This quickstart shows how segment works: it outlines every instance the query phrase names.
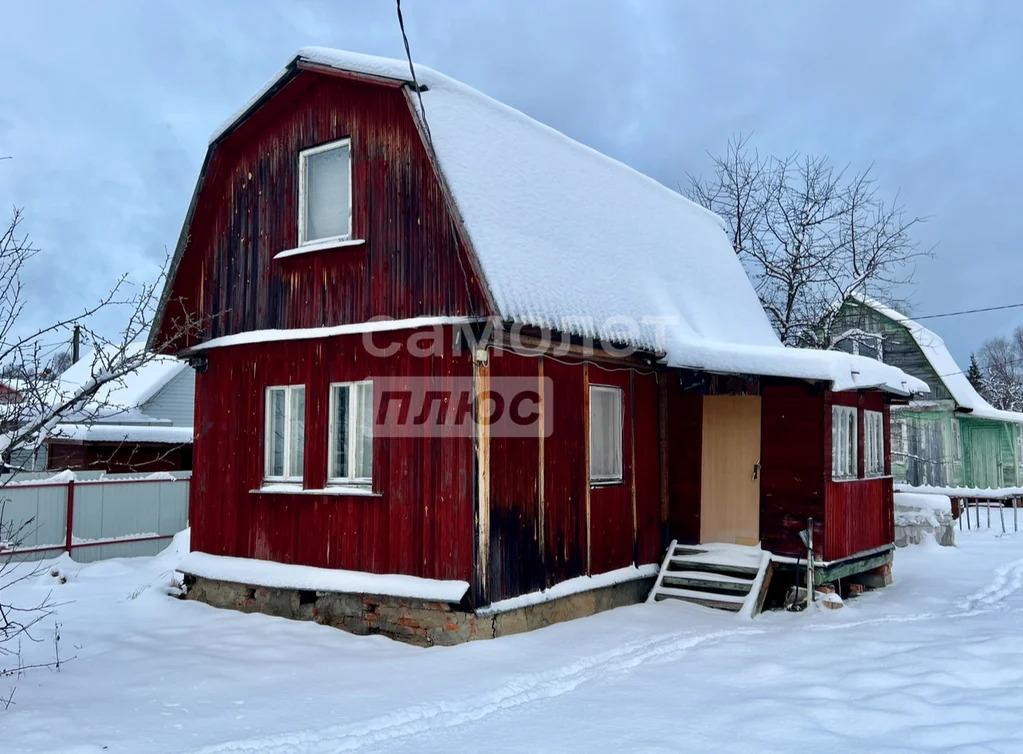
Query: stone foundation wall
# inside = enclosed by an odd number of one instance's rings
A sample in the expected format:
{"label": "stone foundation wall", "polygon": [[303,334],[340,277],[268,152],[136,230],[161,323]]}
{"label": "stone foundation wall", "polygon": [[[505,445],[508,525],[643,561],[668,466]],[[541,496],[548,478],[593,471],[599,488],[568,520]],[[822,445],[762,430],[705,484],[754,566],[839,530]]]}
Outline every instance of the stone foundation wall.
{"label": "stone foundation wall", "polygon": [[201,601],[216,607],[261,613],[298,620],[310,620],[361,635],[378,634],[416,645],[452,645],[472,640],[493,638],[530,630],[645,600],[653,584],[654,578],[638,579],[500,613],[477,613],[463,606],[392,596],[317,592],[272,588],[211,579],[185,574],[186,598]]}

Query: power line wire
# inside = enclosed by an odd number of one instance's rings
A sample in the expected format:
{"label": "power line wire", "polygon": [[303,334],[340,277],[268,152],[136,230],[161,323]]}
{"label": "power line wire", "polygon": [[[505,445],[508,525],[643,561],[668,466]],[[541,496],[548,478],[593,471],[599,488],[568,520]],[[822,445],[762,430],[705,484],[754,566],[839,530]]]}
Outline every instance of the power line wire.
{"label": "power line wire", "polygon": [[1023,307],[1023,303],[1017,303],[1015,304],[1004,305],[943,313],[908,317],[905,319],[914,320],[920,320],[959,316],[971,314],[1005,310],[1019,308]]}
{"label": "power line wire", "polygon": [[433,150],[432,136],[426,115],[425,107],[422,96],[422,88],[419,84],[416,75],[411,55],[409,42],[406,34],[401,7],[401,0],[396,0],[396,9],[403,42],[408,62],[413,84],[415,88],[423,121],[424,128],[431,151]]}

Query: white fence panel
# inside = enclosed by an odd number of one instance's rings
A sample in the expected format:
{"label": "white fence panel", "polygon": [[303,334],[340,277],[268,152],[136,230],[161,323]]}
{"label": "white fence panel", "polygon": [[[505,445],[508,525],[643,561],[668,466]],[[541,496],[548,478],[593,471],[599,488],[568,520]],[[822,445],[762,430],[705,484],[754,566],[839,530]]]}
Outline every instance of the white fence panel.
{"label": "white fence panel", "polygon": [[46,559],[58,555],[66,540],[66,484],[53,486],[5,489],[0,490],[0,527],[3,533],[0,539],[12,535],[19,541],[21,549],[56,548],[51,550],[25,554],[17,559],[32,560]]}
{"label": "white fence panel", "polygon": [[[17,560],[38,560],[52,558],[69,549],[75,561],[84,562],[119,557],[154,555],[166,547],[174,534],[187,528],[190,471],[147,478],[135,475],[76,474],[73,484],[66,479],[39,478],[34,474],[17,475],[15,480],[8,478],[5,483],[14,482],[0,489],[4,525],[25,526],[19,545],[13,552],[0,543],[0,556]],[[71,542],[67,541],[67,512],[69,499],[72,512]]]}

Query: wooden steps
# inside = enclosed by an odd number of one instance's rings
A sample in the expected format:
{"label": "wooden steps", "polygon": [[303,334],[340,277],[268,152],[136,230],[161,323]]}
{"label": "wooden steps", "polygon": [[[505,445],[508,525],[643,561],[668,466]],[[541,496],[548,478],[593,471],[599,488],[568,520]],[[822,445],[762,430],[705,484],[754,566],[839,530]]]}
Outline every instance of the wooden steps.
{"label": "wooden steps", "polygon": [[737,545],[715,544],[696,546],[680,546],[674,540],[669,547],[654,586],[647,602],[677,599],[712,608],[752,616],[760,612],[765,598],[771,570],[771,556],[758,548]]}

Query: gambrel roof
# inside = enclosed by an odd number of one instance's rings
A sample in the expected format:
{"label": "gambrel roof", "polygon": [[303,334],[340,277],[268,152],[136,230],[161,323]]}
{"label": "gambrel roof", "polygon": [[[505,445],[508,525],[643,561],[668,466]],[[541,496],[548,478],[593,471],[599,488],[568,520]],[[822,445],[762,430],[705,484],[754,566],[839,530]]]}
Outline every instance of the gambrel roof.
{"label": "gambrel roof", "polygon": [[892,308],[872,298],[859,294],[853,294],[851,298],[861,304],[872,309],[893,322],[905,328],[937,376],[951,395],[958,407],[976,417],[1008,422],[1023,424],[1023,413],[1000,410],[993,407],[978,393],[967,377],[966,373],[956,362],[941,337],[931,330]]}
{"label": "gambrel roof", "polygon": [[[407,62],[317,47],[302,49],[264,88],[212,136],[210,148],[277,91],[300,68],[337,72],[408,87],[421,132],[429,133],[440,175],[463,225],[493,306],[501,319],[633,347],[658,355],[668,365],[717,372],[792,377],[826,381],[838,390],[877,386],[903,394],[926,390],[926,385],[896,368],[849,354],[785,348],[778,340],[748,278],[728,240],[720,218],[658,182],[469,87],[429,68],[416,66],[419,93],[415,93]],[[170,273],[172,277],[189,231],[187,219]]]}

